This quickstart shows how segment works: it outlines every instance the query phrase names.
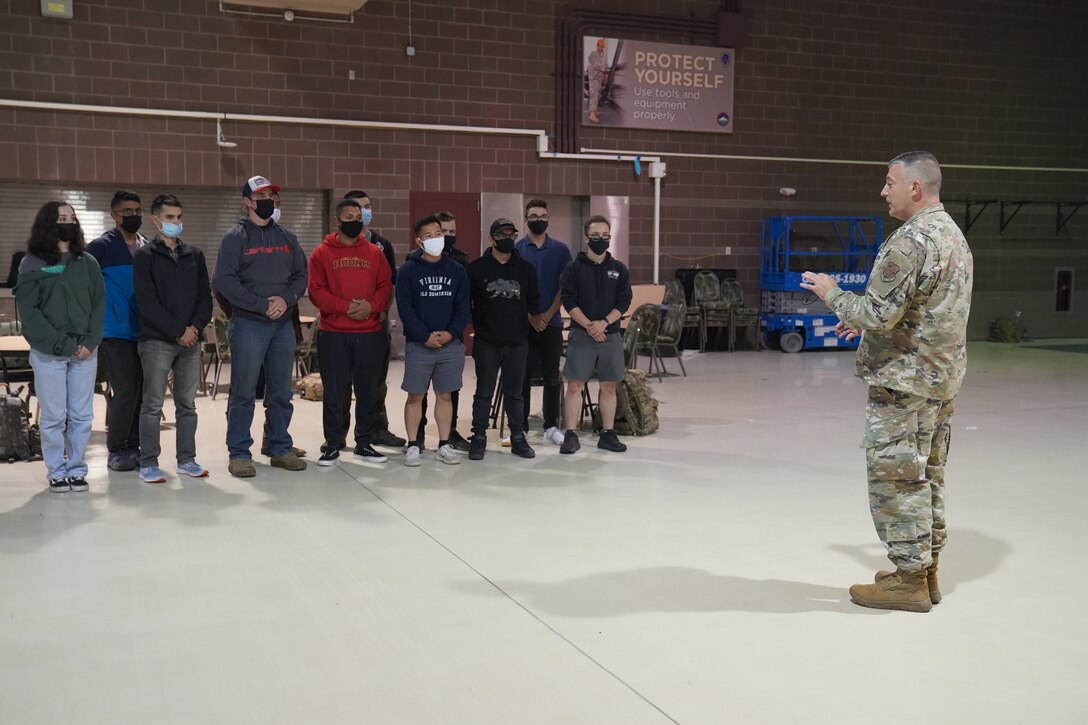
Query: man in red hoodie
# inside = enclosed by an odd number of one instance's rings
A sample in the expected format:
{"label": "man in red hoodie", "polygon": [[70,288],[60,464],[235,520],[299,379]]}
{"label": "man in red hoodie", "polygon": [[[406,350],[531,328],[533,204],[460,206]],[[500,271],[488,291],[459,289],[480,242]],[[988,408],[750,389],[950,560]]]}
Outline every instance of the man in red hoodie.
{"label": "man in red hoodie", "polygon": [[381,326],[381,314],[388,306],[392,292],[391,273],[387,260],[379,247],[365,242],[362,209],[357,201],[345,198],[336,205],[337,232],[329,233],[309,258],[309,297],[321,313],[317,346],[323,389],[323,427],[325,440],[318,466],[331,466],[339,459],[339,450],[345,447],[344,412],[350,405],[353,386],[356,398],[355,459],[382,464],[388,459],[371,446],[371,433],[376,382],[388,353],[388,338]]}

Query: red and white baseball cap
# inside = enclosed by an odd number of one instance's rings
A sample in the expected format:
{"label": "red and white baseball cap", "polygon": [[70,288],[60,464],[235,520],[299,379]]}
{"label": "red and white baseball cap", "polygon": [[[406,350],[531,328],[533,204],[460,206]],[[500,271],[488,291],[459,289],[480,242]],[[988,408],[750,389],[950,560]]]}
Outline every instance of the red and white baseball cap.
{"label": "red and white baseball cap", "polygon": [[270,182],[264,176],[253,176],[247,181],[242,190],[242,196],[251,198],[254,193],[267,189],[273,192],[279,192],[281,187]]}

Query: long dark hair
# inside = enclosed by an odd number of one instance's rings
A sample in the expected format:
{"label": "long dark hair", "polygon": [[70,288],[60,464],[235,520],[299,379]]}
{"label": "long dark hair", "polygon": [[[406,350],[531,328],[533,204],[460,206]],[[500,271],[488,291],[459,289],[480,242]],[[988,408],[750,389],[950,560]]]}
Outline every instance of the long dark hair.
{"label": "long dark hair", "polygon": [[[52,200],[44,204],[38,212],[33,223],[27,245],[27,252],[42,259],[49,265],[58,264],[61,258],[59,232],[57,221],[59,217],[59,207],[64,206],[71,206],[67,201]],[[85,244],[81,227],[80,232],[77,239],[69,242],[69,250],[74,257],[81,257]]]}

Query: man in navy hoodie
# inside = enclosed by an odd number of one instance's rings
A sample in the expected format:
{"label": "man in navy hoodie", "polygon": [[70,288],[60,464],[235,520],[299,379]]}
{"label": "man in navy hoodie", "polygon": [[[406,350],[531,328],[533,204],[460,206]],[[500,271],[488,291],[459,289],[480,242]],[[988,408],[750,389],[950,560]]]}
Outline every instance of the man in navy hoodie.
{"label": "man in navy hoodie", "polygon": [[291,400],[291,373],[294,359],[295,341],[291,312],[307,289],[307,260],[295,234],[272,220],[275,205],[273,195],[281,189],[260,175],[246,181],[242,194],[247,216],[232,226],[220,243],[215,275],[215,289],[228,300],[233,309],[228,331],[231,354],[231,383],[228,404],[227,444],[229,451],[229,472],[236,477],[253,477],[255,473],[250,449],[252,445],[251,428],[254,410],[257,376],[263,364],[266,378],[265,405],[268,428],[267,442],[272,466],[294,471],[306,469],[306,463],[295,455],[288,429],[293,411]]}
{"label": "man in navy hoodie", "polygon": [[406,340],[403,389],[408,395],[405,405],[405,425],[411,440],[405,455],[405,466],[421,466],[421,446],[417,438],[422,412],[422,401],[430,386],[436,393],[435,419],[439,429],[438,461],[455,465],[461,461],[449,441],[452,412],[451,392],[461,388],[466,353],[461,338],[469,318],[469,295],[467,272],[445,252],[441,222],[433,215],[416,221],[414,231],[419,249],[410,254],[396,274],[396,298]]}
{"label": "man in navy hoodie", "polygon": [[92,242],[86,249],[97,261],[101,269],[106,292],[106,311],[101,349],[104,355],[112,394],[108,401],[107,418],[109,422],[107,433],[108,467],[116,471],[128,471],[137,469],[139,457],[139,415],[142,403],[142,368],[137,343],[140,331],[133,283],[133,256],[148,241],[138,233],[142,223],[141,199],[134,191],[120,190],[113,195],[110,215],[116,226]]}

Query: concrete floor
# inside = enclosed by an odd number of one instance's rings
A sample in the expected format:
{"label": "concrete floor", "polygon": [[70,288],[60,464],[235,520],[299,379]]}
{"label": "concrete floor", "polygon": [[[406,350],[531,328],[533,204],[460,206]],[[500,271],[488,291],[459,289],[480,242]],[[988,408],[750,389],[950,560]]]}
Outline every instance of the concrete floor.
{"label": "concrete floor", "polygon": [[[225,473],[224,397],[200,399],[199,460],[213,470],[210,478],[151,486],[105,469],[103,403],[98,398],[89,493],[50,494],[41,463],[0,464],[0,717],[3,723],[617,723],[871,723],[883,721],[954,723],[1083,723],[1088,700],[1083,527],[1086,509],[1084,454],[1088,440],[1088,353],[979,343],[970,347],[971,370],[957,404],[948,474],[949,543],[941,562],[945,602],[927,615],[862,609],[850,603],[846,588],[886,564],[868,515],[860,440],[864,394],[849,353],[711,353],[687,361],[690,375],[656,384],[663,428],[618,456],[587,446],[576,456],[561,456],[534,431],[537,459],[514,459],[493,440],[487,460],[448,467],[427,459],[422,468],[348,463],[294,474],[268,468],[258,455],[258,477],[239,481]],[[297,400],[292,432],[314,459],[320,440],[320,404]],[[398,420],[403,396],[393,384],[389,408]],[[164,462],[173,458],[172,431],[164,429]]]}

